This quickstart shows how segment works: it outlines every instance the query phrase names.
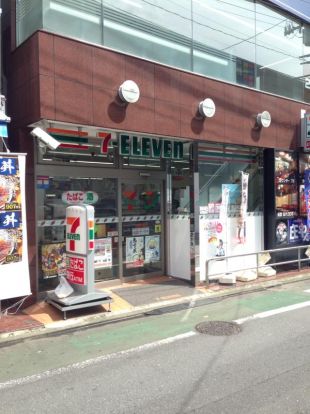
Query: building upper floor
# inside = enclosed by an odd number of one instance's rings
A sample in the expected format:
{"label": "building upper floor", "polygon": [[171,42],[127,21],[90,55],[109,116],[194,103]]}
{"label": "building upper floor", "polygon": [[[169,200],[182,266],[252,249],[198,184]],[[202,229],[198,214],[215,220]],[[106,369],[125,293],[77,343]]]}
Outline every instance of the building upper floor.
{"label": "building upper floor", "polygon": [[209,77],[256,89],[303,102],[310,103],[310,25],[277,8],[272,7],[268,1],[240,0],[119,0],[18,0],[16,4],[16,42],[17,46],[24,42],[31,34],[40,29],[105,47],[131,55]]}

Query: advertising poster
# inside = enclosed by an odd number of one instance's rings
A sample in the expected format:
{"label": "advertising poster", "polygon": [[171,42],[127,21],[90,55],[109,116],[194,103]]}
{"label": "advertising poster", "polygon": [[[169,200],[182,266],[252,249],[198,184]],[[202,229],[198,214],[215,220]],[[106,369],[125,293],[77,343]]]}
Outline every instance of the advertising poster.
{"label": "advertising poster", "polygon": [[57,243],[45,244],[41,246],[41,254],[42,270],[43,278],[56,277],[54,276],[65,274],[66,264],[66,257],[65,253],[66,249],[65,246],[65,242],[60,242],[62,243]]}
{"label": "advertising poster", "polygon": [[276,244],[280,245],[289,243],[288,242],[288,224],[287,220],[281,220],[276,223],[276,235],[275,233],[276,240]]}
{"label": "advertising poster", "polygon": [[0,154],[0,300],[5,299],[29,295],[30,291],[29,270],[27,244],[27,236],[25,194],[25,154],[5,154]]}
{"label": "advertising poster", "polygon": [[207,243],[205,247],[209,257],[216,256],[225,256],[224,239],[225,239],[224,232],[224,227],[223,222],[217,219],[210,219],[205,223],[202,234]]}
{"label": "advertising poster", "polygon": [[145,263],[151,263],[160,261],[160,236],[158,235],[155,235],[151,236],[146,236],[145,239]]}
{"label": "advertising poster", "polygon": [[110,237],[108,238],[95,239],[94,261],[94,265],[96,268],[101,267],[111,267],[112,265],[112,238]]}
{"label": "advertising poster", "polygon": [[310,234],[307,230],[307,220],[302,218],[297,218],[299,219],[294,219],[288,220],[288,242],[291,244],[298,243],[309,242],[309,238]]}
{"label": "advertising poster", "polygon": [[128,268],[143,267],[144,263],[144,239],[143,235],[138,237],[126,237],[126,268]]}
{"label": "advertising poster", "polygon": [[307,217],[307,225],[308,231],[310,228],[310,169],[306,169],[304,172],[304,193],[305,205]]}
{"label": "advertising poster", "polygon": [[9,264],[13,262],[20,262],[22,259],[22,230],[21,199],[20,180],[18,164],[18,159],[14,158],[1,158],[0,185],[0,264],[3,265]]}
{"label": "advertising poster", "polygon": [[238,232],[237,236],[239,243],[245,243],[246,239],[246,220],[248,201],[248,182],[249,174],[247,173],[241,172],[241,194],[240,213],[240,217],[238,221],[238,225],[237,226]]}
{"label": "advertising poster", "polygon": [[276,200],[276,211],[277,217],[296,217],[298,214],[298,199],[297,176],[297,161],[295,153],[280,151],[276,151],[275,162],[275,174]]}

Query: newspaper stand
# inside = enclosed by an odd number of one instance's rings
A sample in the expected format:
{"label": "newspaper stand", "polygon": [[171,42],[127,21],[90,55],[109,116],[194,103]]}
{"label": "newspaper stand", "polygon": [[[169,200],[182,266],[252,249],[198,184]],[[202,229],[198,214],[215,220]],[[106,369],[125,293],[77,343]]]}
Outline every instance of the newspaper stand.
{"label": "newspaper stand", "polygon": [[66,278],[74,290],[72,294],[64,298],[60,298],[53,292],[49,292],[46,301],[64,313],[64,319],[66,319],[66,312],[72,310],[80,309],[99,305],[105,303],[109,304],[109,311],[112,299],[108,293],[95,289],[94,272],[94,207],[89,205],[78,205],[67,207],[66,212]]}

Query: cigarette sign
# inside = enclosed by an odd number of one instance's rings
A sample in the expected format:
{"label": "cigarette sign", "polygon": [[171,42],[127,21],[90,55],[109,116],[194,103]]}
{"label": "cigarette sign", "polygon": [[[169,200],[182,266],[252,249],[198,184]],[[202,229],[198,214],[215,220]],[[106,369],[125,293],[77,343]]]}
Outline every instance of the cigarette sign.
{"label": "cigarette sign", "polygon": [[85,285],[86,281],[85,274],[85,258],[83,257],[78,257],[71,255],[67,255],[66,260],[67,275],[67,279],[72,283],[74,284]]}

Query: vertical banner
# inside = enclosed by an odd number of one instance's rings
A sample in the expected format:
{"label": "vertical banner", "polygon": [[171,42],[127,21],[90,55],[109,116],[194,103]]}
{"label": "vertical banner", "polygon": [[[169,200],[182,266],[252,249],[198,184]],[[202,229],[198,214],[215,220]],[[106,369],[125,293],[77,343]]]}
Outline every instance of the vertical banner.
{"label": "vertical banner", "polygon": [[25,296],[31,294],[30,287],[28,259],[26,217],[25,192],[25,154],[16,154],[6,153],[0,155],[0,300]]}
{"label": "vertical banner", "polygon": [[245,243],[246,239],[246,218],[248,202],[248,182],[249,174],[242,171],[241,172],[241,192],[240,213],[240,220],[238,224],[238,239],[240,243]]}
{"label": "vertical banner", "polygon": [[221,228],[222,237],[218,240],[217,246],[221,245],[223,249],[224,255],[228,255],[228,249],[227,230],[228,223],[227,225],[228,217],[228,209],[230,193],[230,189],[226,184],[222,185],[222,199],[219,218],[220,218]]}
{"label": "vertical banner", "polygon": [[306,208],[307,216],[307,230],[309,233],[310,227],[310,169],[305,169],[304,174],[304,192]]}

